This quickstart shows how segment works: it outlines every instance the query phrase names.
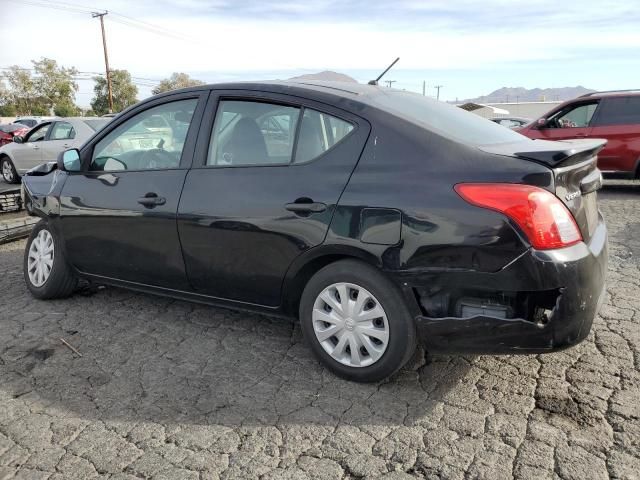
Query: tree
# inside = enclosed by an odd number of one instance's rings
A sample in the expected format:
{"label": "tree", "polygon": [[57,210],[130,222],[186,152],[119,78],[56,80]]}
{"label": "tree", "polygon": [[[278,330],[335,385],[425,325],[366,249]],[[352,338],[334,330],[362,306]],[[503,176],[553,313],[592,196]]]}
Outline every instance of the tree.
{"label": "tree", "polygon": [[63,117],[80,116],[81,109],[73,103],[69,102],[67,103],[60,103],[56,105],[54,109],[54,113],[56,116]]}
{"label": "tree", "polygon": [[174,72],[170,77],[161,81],[159,85],[152,90],[153,95],[177,89],[201,85],[205,84],[202,81],[191,78],[188,74],[184,73],[180,73]]}
{"label": "tree", "polygon": [[[113,104],[114,112],[119,112],[136,103],[138,90],[131,80],[131,76],[127,70],[110,70],[111,77]],[[102,115],[109,112],[109,104],[107,82],[105,77],[99,76],[93,77],[95,82],[94,91],[95,95],[91,102],[92,110],[98,115]]]}
{"label": "tree", "polygon": [[78,89],[78,84],[73,80],[78,73],[74,67],[66,68],[58,65],[54,59],[43,58],[39,61],[32,61],[36,75],[33,81],[35,89],[45,107],[50,110],[62,106],[67,109],[71,108],[75,109],[74,101],[75,95]]}
{"label": "tree", "polygon": [[5,105],[12,105],[18,115],[27,115],[32,113],[32,108],[34,108],[38,102],[36,89],[29,70],[16,65],[12,65],[2,74],[7,84]]}
{"label": "tree", "polygon": [[59,105],[75,107],[74,100],[78,86],[74,79],[78,72],[74,67],[66,68],[58,65],[56,61],[48,58],[43,58],[38,61],[32,60],[33,69],[26,69],[16,65],[9,67],[3,75],[3,86],[6,82],[0,101],[6,109],[12,106],[18,115],[47,115]]}
{"label": "tree", "polygon": [[12,117],[17,116],[17,112],[15,106],[12,104],[6,104],[0,106],[0,117]]}

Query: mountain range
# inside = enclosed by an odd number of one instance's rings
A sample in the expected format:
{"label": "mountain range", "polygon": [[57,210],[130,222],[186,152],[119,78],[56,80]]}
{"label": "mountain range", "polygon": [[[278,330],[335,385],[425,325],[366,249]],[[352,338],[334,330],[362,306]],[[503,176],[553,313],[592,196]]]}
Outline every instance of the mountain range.
{"label": "mountain range", "polygon": [[[464,103],[468,102],[481,103],[535,102],[544,101],[565,101],[595,91],[582,86],[576,86],[574,87],[546,88],[537,88],[529,89],[522,87],[503,87],[483,96],[462,100],[455,103]],[[357,83],[357,80],[345,74],[333,71],[323,71],[318,73],[306,74],[290,78],[290,80],[307,81],[315,80],[326,81],[337,81],[342,82]]]}
{"label": "mountain range", "polygon": [[307,81],[311,80],[330,81],[346,82],[353,83],[357,83],[357,80],[345,74],[340,73],[332,71],[323,71],[316,73],[310,74],[306,74],[290,78],[289,80]]}
{"label": "mountain range", "polygon": [[492,92],[487,95],[461,101],[460,103],[472,102],[477,103],[498,103],[521,102],[556,101],[565,101],[595,91],[581,86],[574,87],[548,88],[543,89],[539,88],[528,89],[521,87],[503,87]]}

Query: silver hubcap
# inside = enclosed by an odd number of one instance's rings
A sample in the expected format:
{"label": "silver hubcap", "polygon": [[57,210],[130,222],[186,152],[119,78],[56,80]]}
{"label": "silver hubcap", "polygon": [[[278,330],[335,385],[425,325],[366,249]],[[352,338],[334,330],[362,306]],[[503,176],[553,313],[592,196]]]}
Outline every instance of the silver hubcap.
{"label": "silver hubcap", "polygon": [[6,160],[2,162],[2,172],[3,176],[6,181],[13,181],[13,172],[11,166],[8,161],[7,162]]}
{"label": "silver hubcap", "polygon": [[317,339],[324,350],[334,359],[344,365],[352,367],[365,367],[373,364],[380,359],[386,350],[389,339],[389,326],[386,314],[378,300],[367,290],[357,285],[349,283],[337,283],[329,286],[320,293],[315,301],[312,316],[313,328]]}
{"label": "silver hubcap", "polygon": [[29,279],[34,286],[39,287],[43,285],[48,279],[52,269],[54,257],[54,245],[53,238],[49,231],[42,229],[34,239],[29,248],[27,266]]}

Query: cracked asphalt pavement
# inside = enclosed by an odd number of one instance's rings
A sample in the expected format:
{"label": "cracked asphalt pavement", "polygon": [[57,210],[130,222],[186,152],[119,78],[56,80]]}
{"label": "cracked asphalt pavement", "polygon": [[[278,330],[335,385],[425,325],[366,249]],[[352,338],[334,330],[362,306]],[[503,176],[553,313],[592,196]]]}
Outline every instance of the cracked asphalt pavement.
{"label": "cracked asphalt pavement", "polygon": [[[274,479],[419,478],[640,479],[640,183],[614,181],[600,195],[600,205],[610,229],[610,265],[607,300],[588,338],[579,346],[559,353],[535,356],[429,356],[420,350],[408,366],[391,379],[379,384],[363,385],[342,381],[323,369],[305,346],[297,324],[110,288],[60,301],[38,302],[28,294],[22,278],[23,241],[0,246],[0,478],[58,479],[127,478],[182,479],[251,478]],[[80,351],[82,358],[61,343],[61,337]]]}

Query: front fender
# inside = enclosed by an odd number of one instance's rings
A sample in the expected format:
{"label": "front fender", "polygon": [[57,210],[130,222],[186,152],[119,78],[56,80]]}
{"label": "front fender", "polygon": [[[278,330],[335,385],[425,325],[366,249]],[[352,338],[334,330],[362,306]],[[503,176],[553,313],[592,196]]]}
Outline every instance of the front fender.
{"label": "front fender", "polygon": [[43,174],[43,171],[31,172],[23,177],[22,186],[23,203],[28,214],[33,216],[46,217],[58,217],[60,213],[60,205],[59,200],[61,191],[68,174],[57,169],[53,169],[50,173]]}

